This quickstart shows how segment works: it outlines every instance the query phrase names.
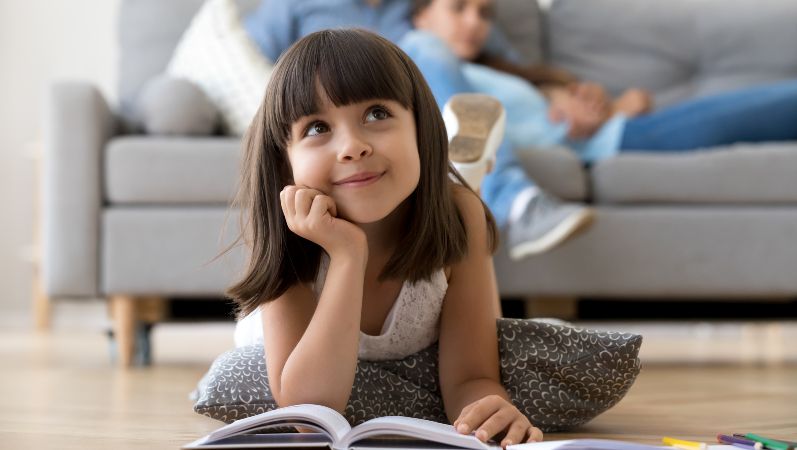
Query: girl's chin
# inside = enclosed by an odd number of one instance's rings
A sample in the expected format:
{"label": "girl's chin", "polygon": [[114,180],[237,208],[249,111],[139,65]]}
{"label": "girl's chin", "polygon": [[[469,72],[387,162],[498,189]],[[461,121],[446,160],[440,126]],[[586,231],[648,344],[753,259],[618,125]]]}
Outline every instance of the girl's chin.
{"label": "girl's chin", "polygon": [[390,215],[390,213],[395,209],[374,208],[372,205],[371,207],[353,208],[338,208],[339,217],[355,224],[369,224],[381,221]]}
{"label": "girl's chin", "polygon": [[340,218],[344,219],[350,222],[357,224],[368,224],[377,222],[385,218],[388,214],[374,214],[374,212],[352,212],[344,211],[339,213]]}

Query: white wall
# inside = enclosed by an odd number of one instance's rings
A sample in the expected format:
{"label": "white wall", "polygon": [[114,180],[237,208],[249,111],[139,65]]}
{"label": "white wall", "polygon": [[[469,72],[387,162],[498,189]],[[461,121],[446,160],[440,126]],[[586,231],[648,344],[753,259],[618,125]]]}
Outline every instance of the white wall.
{"label": "white wall", "polygon": [[117,73],[116,61],[117,57],[116,20],[119,0],[0,0],[0,315],[29,312],[31,303],[32,269],[29,257],[34,239],[32,231],[36,201],[34,194],[36,187],[35,169],[36,161],[29,155],[41,138],[43,106],[48,85],[56,79],[81,79],[96,83],[113,104],[116,100],[115,89]]}

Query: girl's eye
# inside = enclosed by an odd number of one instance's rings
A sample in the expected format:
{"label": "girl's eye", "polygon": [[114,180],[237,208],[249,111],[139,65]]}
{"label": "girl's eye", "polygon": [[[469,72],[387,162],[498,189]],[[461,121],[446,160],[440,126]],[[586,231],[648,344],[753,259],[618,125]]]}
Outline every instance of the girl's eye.
{"label": "girl's eye", "polygon": [[387,109],[381,106],[377,106],[370,109],[366,117],[366,122],[385,120],[391,116]]}
{"label": "girl's eye", "polygon": [[304,135],[307,136],[315,136],[324,133],[328,131],[328,126],[322,122],[317,121],[310,124],[307,128]]}

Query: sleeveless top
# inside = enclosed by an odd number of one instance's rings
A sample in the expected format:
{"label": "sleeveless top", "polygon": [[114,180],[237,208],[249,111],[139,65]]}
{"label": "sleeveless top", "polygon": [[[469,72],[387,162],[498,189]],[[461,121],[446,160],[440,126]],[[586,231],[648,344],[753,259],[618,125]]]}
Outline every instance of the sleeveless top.
{"label": "sleeveless top", "polygon": [[[373,336],[360,331],[358,358],[362,360],[383,360],[402,359],[435,343],[439,337],[439,323],[442,305],[448,285],[444,269],[432,273],[431,279],[413,283],[405,281],[386,318],[379,335]],[[260,310],[257,309],[236,324],[235,340],[238,347],[263,342]],[[313,288],[316,298],[319,298],[325,279],[328,266],[328,258],[323,257],[318,276]]]}
{"label": "sleeveless top", "polygon": [[[382,360],[401,359],[426,348],[437,341],[439,336],[439,322],[442,305],[448,285],[444,269],[432,273],[430,280],[423,280],[413,283],[405,281],[386,318],[379,335],[373,336],[360,331],[358,358],[362,360]],[[315,297],[319,298],[325,279],[328,266],[328,258],[324,255],[314,287]]]}

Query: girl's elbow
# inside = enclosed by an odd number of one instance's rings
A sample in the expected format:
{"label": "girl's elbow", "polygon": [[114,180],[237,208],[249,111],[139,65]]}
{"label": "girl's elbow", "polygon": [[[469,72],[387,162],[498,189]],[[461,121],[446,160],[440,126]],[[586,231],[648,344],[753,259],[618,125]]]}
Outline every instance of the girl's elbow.
{"label": "girl's elbow", "polygon": [[272,392],[272,395],[278,407],[283,407],[304,404],[312,404],[326,406],[336,411],[343,415],[349,399],[349,393],[345,396],[335,396],[333,392],[328,393],[324,392],[312,392],[305,386],[300,386],[299,389],[287,389],[283,384],[283,389],[279,392]]}

